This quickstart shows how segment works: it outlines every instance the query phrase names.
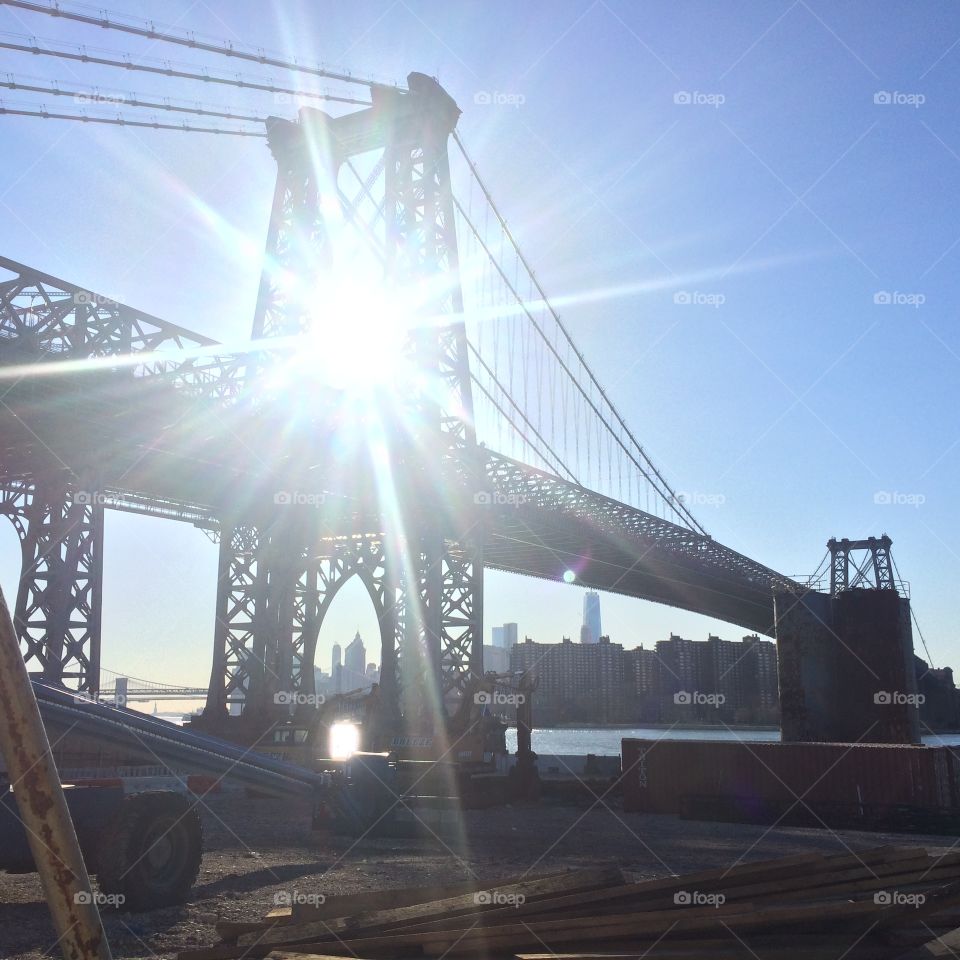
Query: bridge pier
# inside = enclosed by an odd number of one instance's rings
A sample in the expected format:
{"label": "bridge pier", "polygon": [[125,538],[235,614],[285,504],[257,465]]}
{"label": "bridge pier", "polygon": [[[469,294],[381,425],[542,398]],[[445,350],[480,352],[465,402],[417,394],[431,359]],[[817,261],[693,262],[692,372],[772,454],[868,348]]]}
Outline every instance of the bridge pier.
{"label": "bridge pier", "polygon": [[28,670],[49,683],[64,685],[94,695],[99,691],[103,544],[103,508],[92,482],[83,489],[62,470],[40,481],[9,480],[2,486],[2,509],[15,524],[21,541],[22,567],[14,614],[15,629]]}
{"label": "bridge pier", "polygon": [[909,602],[892,589],[850,589],[834,595],[813,591],[775,593],[782,740],[863,743],[920,743],[920,731]]}

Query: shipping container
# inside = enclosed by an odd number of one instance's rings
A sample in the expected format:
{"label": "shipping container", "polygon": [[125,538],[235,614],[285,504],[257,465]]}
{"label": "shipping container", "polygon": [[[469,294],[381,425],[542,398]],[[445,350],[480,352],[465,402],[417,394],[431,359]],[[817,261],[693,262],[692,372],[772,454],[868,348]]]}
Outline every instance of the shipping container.
{"label": "shipping container", "polygon": [[875,816],[877,810],[900,808],[941,812],[957,810],[960,803],[960,754],[946,747],[877,744],[659,740],[622,740],[624,809],[630,811],[679,815],[699,803],[701,810],[712,803],[738,811],[741,819],[762,821],[783,816],[785,822],[843,818]]}

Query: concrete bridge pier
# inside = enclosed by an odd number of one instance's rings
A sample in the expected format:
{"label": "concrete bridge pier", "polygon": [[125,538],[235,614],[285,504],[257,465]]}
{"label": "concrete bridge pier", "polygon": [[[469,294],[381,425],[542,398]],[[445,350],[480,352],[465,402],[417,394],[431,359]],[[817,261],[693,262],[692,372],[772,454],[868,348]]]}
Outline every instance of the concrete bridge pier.
{"label": "concrete bridge pier", "polygon": [[863,743],[920,743],[920,728],[909,600],[892,589],[849,589],[834,595],[813,591],[775,593],[774,597],[778,653],[782,740]]}

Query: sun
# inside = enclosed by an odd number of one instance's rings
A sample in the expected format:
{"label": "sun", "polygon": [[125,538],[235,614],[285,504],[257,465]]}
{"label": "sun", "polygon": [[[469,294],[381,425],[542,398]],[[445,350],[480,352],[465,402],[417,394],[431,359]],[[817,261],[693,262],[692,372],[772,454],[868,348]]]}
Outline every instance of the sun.
{"label": "sun", "polygon": [[295,358],[310,376],[335,389],[356,393],[382,392],[395,389],[403,375],[406,364],[404,353],[413,318],[400,293],[381,283],[339,277],[333,280],[328,278],[320,285],[308,316],[310,325],[305,338],[303,356]]}

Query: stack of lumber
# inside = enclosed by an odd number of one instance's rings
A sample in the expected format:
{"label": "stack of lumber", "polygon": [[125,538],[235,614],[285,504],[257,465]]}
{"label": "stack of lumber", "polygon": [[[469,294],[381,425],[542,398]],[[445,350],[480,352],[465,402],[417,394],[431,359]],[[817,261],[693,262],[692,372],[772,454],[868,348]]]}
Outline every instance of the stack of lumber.
{"label": "stack of lumber", "polygon": [[322,905],[276,909],[261,921],[219,924],[220,945],[181,952],[178,960],[235,960],[246,957],[297,960],[320,956],[367,958],[420,957],[513,958],[520,960],[587,960],[592,957],[647,958],[743,958],[747,960],[837,960],[923,958],[960,955],[960,852],[933,857],[920,847],[883,847],[841,855],[805,854],[654,880],[633,881],[616,869],[591,869],[480,885],[476,883],[379,891],[328,898]]}

